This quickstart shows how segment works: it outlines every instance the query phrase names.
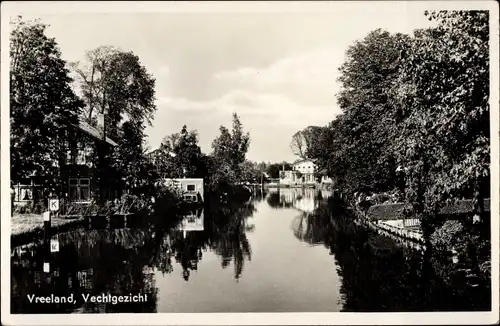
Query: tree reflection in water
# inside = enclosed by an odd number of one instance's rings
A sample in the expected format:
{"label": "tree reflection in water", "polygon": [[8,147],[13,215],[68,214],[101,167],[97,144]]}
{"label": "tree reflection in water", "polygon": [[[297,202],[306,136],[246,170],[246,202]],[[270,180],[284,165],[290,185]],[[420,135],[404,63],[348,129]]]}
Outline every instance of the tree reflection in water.
{"label": "tree reflection in water", "polygon": [[446,280],[436,275],[441,266],[434,264],[428,253],[410,248],[390,238],[355,223],[352,217],[331,199],[323,202],[313,213],[304,213],[296,218],[292,227],[295,236],[302,241],[312,244],[324,244],[335,257],[338,272],[342,279],[341,291],[344,299],[343,311],[355,312],[370,311],[447,311],[490,310],[491,302],[490,284],[483,284],[478,287],[467,287],[460,273],[448,275]]}
{"label": "tree reflection in water", "polygon": [[[67,313],[76,312],[85,313],[140,312],[147,313],[156,312],[157,292],[153,275],[155,269],[165,273],[170,273],[174,270],[173,261],[179,264],[183,270],[183,277],[188,282],[191,271],[196,270],[205,250],[211,250],[221,257],[221,265],[225,268],[233,261],[235,279],[241,278],[245,260],[251,260],[251,249],[245,232],[252,232],[253,226],[246,221],[255,211],[254,203],[250,202],[245,204],[209,205],[204,212],[203,232],[191,231],[184,232],[175,227],[155,224],[145,229],[129,229],[87,230],[81,229],[59,235],[60,251],[50,255],[51,273],[43,273],[44,251],[44,243],[35,243],[23,248],[14,248],[11,261],[12,313]],[[103,294],[125,295],[143,293],[148,294],[146,302],[109,304],[83,303],[82,294],[99,295]],[[48,304],[42,305],[30,304],[27,298],[27,294],[67,296],[73,293],[78,304]]]}
{"label": "tree reflection in water", "polygon": [[198,264],[203,256],[203,251],[211,250],[221,257],[221,264],[222,268],[227,268],[232,261],[234,265],[234,278],[239,279],[242,274],[245,260],[251,260],[251,249],[245,232],[253,231],[254,226],[248,223],[247,219],[255,212],[255,207],[252,201],[243,205],[229,204],[224,206],[214,205],[210,209],[206,209],[204,213],[204,221],[203,230],[193,231],[187,231],[184,236],[183,230],[173,230],[166,233],[163,237],[163,246],[155,262],[155,266],[164,273],[169,273],[173,271],[172,261],[171,257],[175,257],[176,263],[180,264],[183,270],[183,277],[188,282],[191,271],[197,270]]}
{"label": "tree reflection in water", "polygon": [[[131,229],[121,229],[119,230],[93,230],[85,232],[72,232],[59,235],[60,251],[52,254],[49,260],[51,269],[50,273],[42,273],[42,267],[44,260],[44,244],[34,244],[21,252],[19,248],[14,250],[14,254],[11,259],[11,278],[12,292],[11,309],[12,313],[64,313],[77,312],[89,313],[102,312],[110,313],[131,312],[156,312],[157,291],[151,269],[144,254],[151,238],[145,230]],[[147,301],[110,304],[84,303],[81,295],[99,295],[108,293],[115,295],[147,294]],[[71,303],[61,304],[30,304],[27,298],[28,294],[35,294],[39,296],[67,296],[73,293],[76,301],[76,305]]]}
{"label": "tree reflection in water", "polygon": [[270,192],[266,200],[269,206],[273,208],[281,208],[282,206],[280,201],[280,197],[279,192]]}
{"label": "tree reflection in water", "polygon": [[[229,203],[223,206],[209,202],[201,213],[178,225],[171,218],[166,224],[154,223],[147,229],[79,230],[59,235],[60,251],[50,256],[51,272],[43,274],[44,248],[42,243],[34,243],[22,253],[19,247],[14,249],[11,261],[11,309],[13,313],[61,313],[78,312],[88,313],[105,312],[157,312],[157,290],[153,272],[158,271],[169,275],[176,268],[182,268],[182,278],[189,282],[192,271],[197,270],[206,251],[212,251],[220,258],[222,268],[227,268],[232,262],[236,281],[242,276],[245,263],[252,259],[252,251],[246,234],[254,229],[249,219],[256,210],[253,202],[242,204]],[[283,201],[289,202],[291,206],[300,211],[292,224],[292,231],[296,238],[312,245],[324,245],[335,258],[338,273],[342,278],[343,311],[427,311],[490,310],[491,301],[490,284],[482,284],[474,288],[465,286],[465,276],[459,273],[451,274],[445,279],[438,277],[436,271],[440,268],[428,253],[406,248],[393,240],[354,223],[354,219],[332,200],[323,200],[314,192],[294,190],[285,190],[280,193],[269,194],[266,201],[273,207],[283,207]],[[102,304],[82,303],[81,294],[98,295],[102,293],[121,295],[141,293],[149,294],[146,302],[134,303]],[[38,305],[29,303],[26,294],[66,296],[72,293],[79,299],[78,304],[54,304]]]}

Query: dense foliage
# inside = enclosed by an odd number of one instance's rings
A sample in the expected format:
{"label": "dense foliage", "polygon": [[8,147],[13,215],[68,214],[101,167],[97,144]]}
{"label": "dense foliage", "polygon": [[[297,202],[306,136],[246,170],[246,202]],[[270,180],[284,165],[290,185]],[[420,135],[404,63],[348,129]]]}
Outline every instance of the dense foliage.
{"label": "dense foliage", "polygon": [[297,131],[292,137],[292,141],[290,147],[295,155],[303,159],[307,159],[307,153],[308,149],[312,146],[314,141],[318,136],[321,131],[321,127],[315,126],[310,126],[302,130]]}
{"label": "dense foliage", "polygon": [[[490,160],[489,99],[489,38],[488,13],[481,11],[440,11],[424,13],[436,26],[426,29],[414,31],[413,35],[392,34],[379,30],[373,31],[362,40],[356,42],[347,50],[345,62],[340,69],[341,90],[337,101],[343,113],[327,126],[321,127],[307,147],[306,156],[311,159],[321,168],[325,168],[338,187],[351,196],[358,192],[367,194],[393,192],[408,204],[407,214],[421,218],[425,238],[430,241],[432,235],[449,227],[436,213],[444,205],[463,198],[474,199],[475,209],[463,232],[455,232],[454,241],[448,241],[447,247],[458,246],[455,239],[461,237],[460,247],[467,248],[469,258],[487,259],[482,248],[488,248],[489,236],[487,229],[489,214],[484,214],[483,199],[489,197]],[[479,217],[474,230],[471,219],[474,213]]]}
{"label": "dense foliage", "polygon": [[[157,176],[153,172],[152,163],[145,154],[145,127],[152,122],[155,110],[155,80],[147,71],[135,54],[106,46],[87,52],[84,63],[73,63],[69,65],[62,59],[56,41],[45,34],[47,26],[37,21],[24,21],[19,17],[11,22],[12,28],[10,50],[11,61],[10,74],[11,138],[11,178],[14,182],[33,176],[45,177],[44,186],[56,190],[60,182],[60,165],[67,160],[68,145],[75,140],[73,134],[82,120],[119,145],[115,147],[103,146],[100,141],[89,141],[82,136],[77,139],[83,142],[77,147],[89,147],[86,160],[98,169],[94,175],[98,185],[104,187],[113,180],[123,189],[142,193]],[[71,72],[76,77],[71,79]]]}
{"label": "dense foliage", "polygon": [[[100,130],[108,137],[116,141],[118,145],[114,151],[97,151],[102,161],[107,159],[112,169],[107,168],[107,173],[115,174],[115,179],[122,180],[124,189],[135,191],[143,191],[147,184],[157,177],[149,172],[154,170],[146,156],[144,145],[146,137],[144,131],[146,126],[152,122],[156,109],[155,102],[155,80],[141,63],[138,56],[131,52],[127,52],[108,46],[102,46],[86,53],[84,62],[75,62],[71,64],[73,71],[77,78],[76,88],[85,103],[82,119]],[[106,179],[103,175],[101,179]]]}
{"label": "dense foliage", "polygon": [[18,18],[11,22],[12,29],[10,43],[10,73],[11,145],[11,179],[16,183],[19,179],[34,175],[45,176],[50,184],[57,184],[58,168],[61,158],[60,147],[67,139],[64,131],[71,125],[76,123],[83,104],[71,89],[69,72],[58,48],[56,41],[45,34],[47,26],[36,21],[24,21]]}
{"label": "dense foliage", "polygon": [[204,178],[207,192],[230,192],[233,186],[239,183],[255,181],[259,178],[260,174],[255,164],[245,159],[250,143],[250,135],[243,132],[243,126],[237,114],[233,114],[233,124],[231,132],[225,126],[220,126],[220,134],[212,143],[213,152],[209,154],[203,153],[198,143],[198,135],[196,130],[188,130],[187,126],[183,126],[181,132],[169,135],[164,138],[159,148],[151,153],[152,160],[158,175],[162,178]]}

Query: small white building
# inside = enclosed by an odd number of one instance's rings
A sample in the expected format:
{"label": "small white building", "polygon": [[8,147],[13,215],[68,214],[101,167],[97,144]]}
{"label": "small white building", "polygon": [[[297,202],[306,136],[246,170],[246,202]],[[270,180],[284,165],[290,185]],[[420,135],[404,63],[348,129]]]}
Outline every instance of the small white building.
{"label": "small white building", "polygon": [[188,231],[203,231],[204,229],[204,215],[203,208],[200,208],[200,209],[193,211],[187,213],[183,218],[179,227],[181,229],[179,230]]}
{"label": "small white building", "polygon": [[173,188],[180,192],[180,194],[186,201],[196,203],[202,203],[204,200],[204,183],[202,178],[180,178],[176,179],[164,179],[165,185]]}
{"label": "small white building", "polygon": [[303,159],[297,161],[292,164],[293,170],[301,172],[303,174],[314,174],[316,168],[314,163],[310,160]]}
{"label": "small white building", "polygon": [[325,175],[322,176],[319,182],[316,177],[317,168],[315,164],[310,160],[303,159],[297,161],[292,164],[292,170],[286,170],[280,172],[280,185],[285,186],[311,186],[319,184],[326,184],[333,183],[331,179]]}
{"label": "small white building", "polygon": [[315,174],[315,170],[316,168],[313,162],[309,160],[300,160],[292,163],[292,170],[280,171],[280,185],[287,186],[296,186],[313,185],[317,184]]}
{"label": "small white building", "polygon": [[183,218],[183,219],[178,227],[178,229],[182,231],[183,233],[183,237],[185,238],[187,234],[187,232],[200,231],[204,231],[204,215],[203,208],[199,208],[199,209],[188,212]]}

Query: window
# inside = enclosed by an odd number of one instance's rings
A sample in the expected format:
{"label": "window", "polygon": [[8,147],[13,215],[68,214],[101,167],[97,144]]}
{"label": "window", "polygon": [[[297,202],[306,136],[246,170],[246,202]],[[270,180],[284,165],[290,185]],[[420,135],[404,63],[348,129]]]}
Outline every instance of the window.
{"label": "window", "polygon": [[86,202],[90,201],[90,178],[69,178],[69,197],[70,201],[81,202]]}
{"label": "window", "polygon": [[86,146],[81,144],[77,145],[73,144],[72,146],[66,148],[66,164],[81,165],[87,165],[91,164],[91,160],[87,159],[92,156],[91,149],[89,146]]}
{"label": "window", "polygon": [[87,154],[85,150],[83,149],[79,149],[77,150],[76,159],[76,164],[79,165],[85,165],[86,163],[86,154]]}
{"label": "window", "polygon": [[15,188],[15,197],[16,201],[29,201],[33,199],[32,196],[32,190],[31,186],[27,185],[17,185]]}
{"label": "window", "polygon": [[195,185],[191,184],[189,185],[187,185],[187,191],[195,191]]}
{"label": "window", "polygon": [[72,150],[71,149],[67,149],[66,152],[66,164],[73,164],[72,157],[73,157],[72,152]]}
{"label": "window", "polygon": [[197,202],[197,196],[193,195],[185,195],[183,196],[186,201],[193,202]]}

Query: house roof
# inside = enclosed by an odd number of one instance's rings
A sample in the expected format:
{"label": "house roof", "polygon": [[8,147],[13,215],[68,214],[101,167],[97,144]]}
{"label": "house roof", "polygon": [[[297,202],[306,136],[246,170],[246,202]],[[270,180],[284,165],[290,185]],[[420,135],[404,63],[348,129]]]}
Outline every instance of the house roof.
{"label": "house roof", "polygon": [[[97,129],[81,119],[79,119],[79,123],[77,127],[81,130],[93,137],[102,140],[103,136],[101,132]],[[108,137],[105,137],[105,141],[109,144],[113,146],[117,146],[118,144],[114,141]]]}
{"label": "house roof", "polygon": [[[161,153],[161,151],[158,147],[158,149],[151,150],[150,152],[146,153],[146,155],[151,157],[159,153]],[[176,155],[174,152],[170,151],[166,153],[173,157],[177,156]]]}
{"label": "house roof", "polygon": [[[473,202],[473,200],[460,200],[460,201],[444,207],[440,210],[440,214],[447,215],[460,214],[472,212],[474,207]],[[484,202],[484,210],[487,212],[491,211],[490,210],[490,199],[485,199]]]}
{"label": "house roof", "polygon": [[312,163],[312,161],[308,159],[300,159],[291,164],[294,165],[304,162],[308,161]]}
{"label": "house roof", "polygon": [[400,203],[396,203],[394,204],[382,204],[370,206],[367,213],[368,217],[373,220],[399,219],[403,219],[403,210],[406,204]]}
{"label": "house roof", "polygon": [[[367,214],[370,219],[377,220],[383,220],[402,219],[404,215],[403,214],[403,210],[406,204],[400,203],[395,203],[393,204],[380,204],[369,207]],[[449,205],[442,208],[439,212],[440,215],[449,215],[464,214],[469,213],[473,211],[473,200],[461,200],[453,204]],[[489,213],[490,210],[490,199],[484,199],[484,210]]]}

